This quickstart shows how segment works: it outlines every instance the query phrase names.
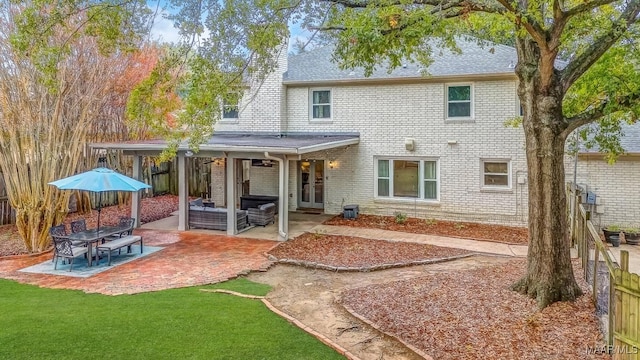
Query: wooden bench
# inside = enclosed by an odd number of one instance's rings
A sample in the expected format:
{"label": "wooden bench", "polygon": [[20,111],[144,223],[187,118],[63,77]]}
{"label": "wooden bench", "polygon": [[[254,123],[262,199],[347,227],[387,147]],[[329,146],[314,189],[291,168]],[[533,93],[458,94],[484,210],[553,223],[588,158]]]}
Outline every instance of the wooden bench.
{"label": "wooden bench", "polygon": [[127,245],[128,249],[128,252],[131,253],[131,245],[137,242],[141,243],[140,244],[140,249],[143,254],[143,240],[141,236],[135,235],[129,235],[114,239],[116,240],[106,242],[97,246],[97,252],[99,251],[108,252],[108,265],[111,266],[111,252],[115,250],[120,250]]}

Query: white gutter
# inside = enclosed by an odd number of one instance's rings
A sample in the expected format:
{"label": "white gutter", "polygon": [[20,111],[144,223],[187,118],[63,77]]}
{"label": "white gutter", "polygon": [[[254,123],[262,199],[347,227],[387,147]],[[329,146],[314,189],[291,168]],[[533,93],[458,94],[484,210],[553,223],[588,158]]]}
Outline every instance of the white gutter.
{"label": "white gutter", "polygon": [[514,70],[508,72],[498,73],[476,74],[435,75],[427,76],[420,75],[412,76],[378,77],[368,77],[370,78],[358,77],[350,78],[345,76],[340,78],[330,79],[296,80],[282,80],[284,85],[293,87],[300,86],[323,86],[338,85],[361,84],[394,84],[417,83],[433,83],[461,81],[495,80],[506,79],[518,79]]}
{"label": "white gutter", "polygon": [[[259,153],[264,152],[274,153],[288,155],[294,155],[303,154],[316,151],[320,151],[350,145],[354,145],[359,143],[360,139],[359,137],[350,138],[306,146],[296,147],[270,147],[264,146],[240,145],[200,144],[199,151],[232,152],[239,152],[243,153],[250,152],[255,152]],[[167,148],[167,143],[92,143],[88,145],[92,148],[106,149],[117,149],[129,151],[161,151]],[[178,149],[180,151],[188,150],[188,145],[180,145]]]}
{"label": "white gutter", "polygon": [[287,217],[287,213],[288,209],[285,208],[285,203],[286,205],[288,199],[287,195],[288,179],[284,176],[288,175],[285,172],[285,166],[286,156],[284,159],[282,158],[270,155],[268,151],[265,151],[264,154],[265,158],[268,159],[278,161],[279,165],[279,199],[278,203],[279,208],[278,210],[279,214],[278,219],[278,231],[279,237],[281,241],[286,241],[288,238],[288,234],[285,230],[285,222]]}
{"label": "white gutter", "polygon": [[360,138],[356,138],[325,143],[301,147],[297,150],[299,154],[305,154],[310,152],[321,151],[349,145],[355,145],[359,144]]}

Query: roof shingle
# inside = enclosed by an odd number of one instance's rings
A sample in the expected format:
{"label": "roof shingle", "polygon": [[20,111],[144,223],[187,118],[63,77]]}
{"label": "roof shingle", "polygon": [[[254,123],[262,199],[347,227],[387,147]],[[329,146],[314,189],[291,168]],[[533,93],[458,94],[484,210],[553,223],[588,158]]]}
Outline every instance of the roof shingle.
{"label": "roof shingle", "polygon": [[[487,43],[481,46],[476,42],[459,38],[455,41],[461,52],[460,54],[454,53],[448,49],[437,48],[433,45],[432,64],[428,67],[427,72],[430,76],[439,77],[467,75],[493,75],[514,73],[514,67],[517,62],[517,54],[515,48],[499,44]],[[284,82],[306,82],[339,80],[386,79],[419,78],[423,77],[420,64],[416,62],[409,62],[389,73],[385,65],[378,65],[370,77],[365,77],[363,68],[341,70],[336,62],[332,61],[334,46],[324,46],[301,54],[289,57],[288,64],[288,70],[284,76]]]}

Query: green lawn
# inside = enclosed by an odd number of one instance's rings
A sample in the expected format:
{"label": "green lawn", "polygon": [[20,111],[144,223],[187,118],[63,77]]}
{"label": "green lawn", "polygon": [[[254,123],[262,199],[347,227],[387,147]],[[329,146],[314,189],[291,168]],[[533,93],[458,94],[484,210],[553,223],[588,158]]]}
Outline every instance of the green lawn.
{"label": "green lawn", "polygon": [[46,289],[0,279],[0,359],[86,359],[90,358],[139,359],[343,359],[338,353],[271,312],[258,300],[247,299],[225,294],[201,292],[200,288],[222,288],[255,295],[265,295],[270,287],[240,279],[217,285],[177,289],[133,295],[111,296],[83,293],[79,291]]}

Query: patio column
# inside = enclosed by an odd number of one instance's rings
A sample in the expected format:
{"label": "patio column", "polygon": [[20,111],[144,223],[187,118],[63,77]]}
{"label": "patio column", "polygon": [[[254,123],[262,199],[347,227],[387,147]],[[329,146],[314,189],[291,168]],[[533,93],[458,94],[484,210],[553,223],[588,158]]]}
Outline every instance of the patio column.
{"label": "patio column", "polygon": [[[141,198],[141,191],[131,193],[131,217],[135,219],[134,228],[140,227]],[[141,175],[142,161],[142,157],[139,155],[133,155],[133,178],[142,181]]]}
{"label": "patio column", "polygon": [[290,166],[288,157],[285,157],[285,159],[282,163],[283,167],[283,173],[284,175],[282,179],[279,180],[283,182],[283,191],[284,195],[280,202],[282,206],[280,210],[280,215],[283,219],[282,229],[283,233],[287,234],[287,238],[280,239],[284,241],[288,240],[289,228],[289,214],[288,210],[289,196],[289,172]]}
{"label": "patio column", "polygon": [[178,171],[178,184],[179,206],[178,213],[179,211],[178,222],[178,230],[183,231],[188,229],[188,183],[186,173],[186,161],[185,154],[183,153],[177,155]]}
{"label": "patio column", "polygon": [[273,155],[268,152],[264,153],[265,158],[278,161],[279,173],[279,189],[278,228],[278,241],[286,241],[288,238],[288,177],[288,160],[286,155],[277,156]]}
{"label": "patio column", "polygon": [[235,158],[231,157],[226,157],[226,187],[227,219],[227,235],[233,236],[237,234],[236,206],[236,196],[235,175],[235,171],[236,163]]}

